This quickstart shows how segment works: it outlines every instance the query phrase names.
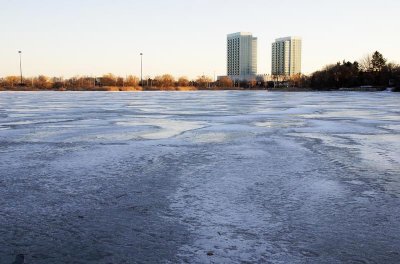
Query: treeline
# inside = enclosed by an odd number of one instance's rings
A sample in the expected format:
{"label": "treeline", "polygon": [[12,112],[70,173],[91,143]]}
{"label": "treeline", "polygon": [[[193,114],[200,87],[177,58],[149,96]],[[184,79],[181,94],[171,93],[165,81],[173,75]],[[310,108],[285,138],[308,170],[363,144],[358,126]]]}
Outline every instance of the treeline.
{"label": "treeline", "polygon": [[8,76],[4,78],[0,78],[0,87],[10,89],[19,89],[56,90],[184,90],[207,89],[214,89],[232,86],[230,80],[220,83],[214,82],[211,77],[205,76],[200,76],[193,80],[183,76],[177,79],[169,74],[160,75],[153,78],[145,78],[142,83],[138,77],[132,75],[124,77],[114,75],[110,73],[100,77],[80,76],[69,78],[53,77],[49,77],[41,75],[37,77],[29,78],[23,78],[21,83],[21,76]]}
{"label": "treeline", "polygon": [[330,89],[332,90],[344,88],[367,87],[375,87],[384,89],[388,87],[396,87],[395,91],[399,91],[400,83],[400,65],[392,63],[388,63],[382,54],[377,51],[371,55],[368,55],[359,61],[353,62],[345,61],[330,65],[319,71],[315,72],[309,76],[296,76],[290,80],[291,84],[298,87],[307,87],[316,90],[321,90]]}
{"label": "treeline", "polygon": [[388,87],[395,87],[394,91],[400,91],[400,66],[393,63],[388,63],[382,54],[377,51],[357,62],[351,62],[345,61],[326,66],[324,69],[315,72],[310,75],[297,75],[289,77],[281,76],[272,76],[267,80],[261,76],[254,77],[253,80],[234,81],[227,77],[222,77],[216,82],[210,77],[202,75],[195,79],[190,79],[184,76],[177,78],[169,74],[160,75],[153,78],[145,78],[142,83],[138,77],[130,75],[125,77],[117,76],[110,74],[106,74],[100,77],[80,76],[69,78],[49,77],[41,75],[37,77],[29,78],[23,78],[21,83],[21,76],[8,76],[4,78],[0,78],[0,89],[5,90],[12,89],[19,90],[23,89],[30,90],[117,90],[123,91],[126,90],[203,90],[234,89],[264,89],[283,88],[321,90],[336,90],[344,88],[368,87],[372,87],[384,89]]}
{"label": "treeline", "polygon": [[198,78],[191,80],[184,76],[180,77],[177,79],[173,76],[169,74],[163,74],[165,75],[157,76],[154,78],[148,78],[143,81],[142,87],[148,90],[175,90],[179,88],[187,88],[188,90],[193,89],[211,89],[215,87],[215,83],[213,81],[211,77],[205,76],[199,76]]}
{"label": "treeline", "polygon": [[27,78],[23,78],[21,83],[20,76],[8,76],[4,78],[0,78],[0,88],[13,89],[18,89],[57,90],[124,90],[124,88],[138,90],[199,90],[240,89],[267,87],[267,84],[260,80],[238,81],[234,81],[227,77],[223,77],[215,82],[211,77],[202,75],[194,79],[190,79],[184,76],[176,78],[170,74],[166,74],[150,78],[144,78],[142,83],[138,77],[132,75],[125,77],[116,76],[110,73],[100,77],[82,76],[78,76],[70,78],[52,77],[41,75],[37,77]]}
{"label": "treeline", "polygon": [[70,78],[54,77],[50,77],[42,75],[37,77],[27,78],[22,78],[22,82],[20,76],[9,76],[0,79],[0,87],[7,88],[30,88],[42,90],[87,90],[91,89],[96,90],[102,90],[102,87],[126,87],[139,88],[139,79],[136,77],[131,75],[124,78],[123,77],[115,76],[112,74],[106,74],[101,77],[79,76],[74,77]]}

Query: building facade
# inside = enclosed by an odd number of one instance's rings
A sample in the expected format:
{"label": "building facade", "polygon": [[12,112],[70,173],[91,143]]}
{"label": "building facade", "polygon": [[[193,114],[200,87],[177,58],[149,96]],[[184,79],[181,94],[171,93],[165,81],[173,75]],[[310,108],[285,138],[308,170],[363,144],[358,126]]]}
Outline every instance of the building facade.
{"label": "building facade", "polygon": [[288,37],[276,39],[272,46],[272,75],[279,76],[290,76],[302,73],[301,72],[302,48],[302,39],[299,37]]}
{"label": "building facade", "polygon": [[227,37],[227,75],[230,77],[234,77],[238,78],[243,77],[253,76],[257,74],[257,38],[253,37],[251,33],[239,32],[240,33],[229,34]]}

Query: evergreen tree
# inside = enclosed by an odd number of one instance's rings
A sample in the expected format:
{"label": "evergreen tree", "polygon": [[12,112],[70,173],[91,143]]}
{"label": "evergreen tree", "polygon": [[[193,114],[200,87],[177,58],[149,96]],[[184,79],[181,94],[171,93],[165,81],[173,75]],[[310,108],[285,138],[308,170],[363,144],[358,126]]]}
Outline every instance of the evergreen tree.
{"label": "evergreen tree", "polygon": [[383,56],[382,54],[377,51],[373,54],[372,59],[372,68],[374,72],[381,72],[386,65],[386,60]]}

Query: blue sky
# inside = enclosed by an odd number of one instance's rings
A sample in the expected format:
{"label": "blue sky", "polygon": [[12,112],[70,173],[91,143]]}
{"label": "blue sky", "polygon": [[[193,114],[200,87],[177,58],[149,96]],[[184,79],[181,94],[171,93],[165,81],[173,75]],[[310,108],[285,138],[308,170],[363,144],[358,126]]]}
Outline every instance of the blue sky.
{"label": "blue sky", "polygon": [[154,76],[164,73],[170,73],[176,76],[186,75],[192,78],[204,73],[211,76],[215,73],[221,75],[226,73],[226,34],[245,30],[251,32],[258,38],[258,73],[269,73],[271,65],[271,44],[275,38],[294,35],[303,37],[303,72],[310,73],[326,65],[345,59],[354,61],[378,49],[390,60],[400,63],[400,17],[400,0],[343,0],[327,1],[305,0],[300,1],[284,0],[277,1],[257,0],[240,1],[236,0],[130,0],[71,0],[67,1],[47,0],[0,0],[0,76],[18,74],[18,57],[17,50],[23,50],[24,74],[30,76],[40,74],[69,77],[75,75],[97,75],[109,72],[121,75],[131,74],[140,75],[140,52],[144,52],[144,75]]}

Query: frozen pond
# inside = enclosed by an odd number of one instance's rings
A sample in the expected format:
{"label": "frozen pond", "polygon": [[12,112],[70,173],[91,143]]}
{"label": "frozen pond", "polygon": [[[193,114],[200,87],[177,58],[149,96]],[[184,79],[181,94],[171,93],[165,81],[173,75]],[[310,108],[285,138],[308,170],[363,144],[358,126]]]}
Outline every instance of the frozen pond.
{"label": "frozen pond", "polygon": [[157,92],[136,93],[68,92],[45,92],[27,93],[1,92],[0,97],[0,263],[11,264],[17,254],[24,254],[26,263],[80,263],[84,264],[137,263],[400,263],[400,93],[297,93],[237,92]]}

